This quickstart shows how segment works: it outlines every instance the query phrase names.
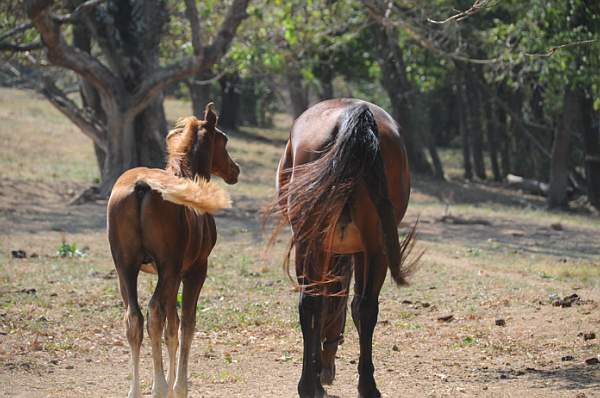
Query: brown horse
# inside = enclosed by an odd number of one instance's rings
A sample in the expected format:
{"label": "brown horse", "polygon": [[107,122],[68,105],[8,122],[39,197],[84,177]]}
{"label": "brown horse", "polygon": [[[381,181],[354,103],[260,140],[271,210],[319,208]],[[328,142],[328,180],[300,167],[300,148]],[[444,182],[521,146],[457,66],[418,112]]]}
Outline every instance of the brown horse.
{"label": "brown horse", "polygon": [[[107,213],[108,237],[115,266],[118,274],[121,292],[126,309],[125,321],[126,333],[131,350],[132,376],[129,398],[141,397],[139,382],[139,367],[140,351],[143,335],[143,317],[138,304],[137,283],[139,270],[158,274],[158,283],[149,304],[147,330],[151,340],[154,371],[152,397],[186,397],[189,352],[195,327],[197,300],[207,274],[207,259],[217,239],[215,223],[212,213],[229,206],[230,202],[226,193],[213,183],[209,182],[211,175],[221,176],[228,184],[236,184],[240,169],[226,151],[227,136],[216,128],[217,117],[209,103],[206,108],[204,121],[191,117],[184,119],[167,137],[168,161],[166,169],[135,168],[124,173],[116,182],[109,199]],[[168,381],[164,377],[161,344],[163,330],[169,357]],[[182,318],[180,323],[176,307],[178,290],[183,280]],[[176,362],[179,337],[181,341],[178,358]]]}
{"label": "brown horse", "polygon": [[358,392],[361,397],[380,397],[373,375],[372,338],[378,315],[378,297],[389,268],[396,284],[404,284],[411,267],[403,264],[414,240],[414,226],[403,242],[399,242],[397,228],[407,209],[410,191],[410,179],[405,147],[396,122],[378,106],[355,99],[335,99],[322,102],[305,111],[294,123],[285,151],[279,163],[277,174],[278,203],[284,220],[291,224],[293,234],[291,247],[295,247],[296,274],[300,285],[299,317],[304,341],[304,355],[302,373],[298,387],[300,398],[322,397],[326,394],[321,384],[330,384],[335,376],[334,358],[344,330],[348,287],[354,268],[355,272],[355,294],[351,306],[353,319],[359,334],[360,348]]}

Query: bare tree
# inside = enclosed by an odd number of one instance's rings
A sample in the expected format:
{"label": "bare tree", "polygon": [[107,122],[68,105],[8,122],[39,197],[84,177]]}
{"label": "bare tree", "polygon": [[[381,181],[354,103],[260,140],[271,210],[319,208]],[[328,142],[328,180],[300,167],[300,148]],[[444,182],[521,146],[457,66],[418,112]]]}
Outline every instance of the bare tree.
{"label": "bare tree", "polygon": [[[240,24],[245,17],[249,0],[233,0],[212,42],[204,46],[200,39],[198,18],[190,18],[191,9],[187,9],[192,31],[193,55],[178,60],[168,65],[160,65],[159,46],[169,17],[164,0],[109,0],[69,1],[74,11],[68,16],[56,16],[51,13],[52,0],[25,0],[25,9],[32,25],[38,32],[49,63],[76,73],[81,79],[82,106],[77,105],[53,82],[45,80],[42,91],[57,108],[81,129],[94,143],[101,167],[101,194],[107,195],[118,176],[125,170],[139,165],[160,166],[163,162],[164,135],[167,129],[162,102],[162,91],[172,84],[209,70],[226,52]],[[65,22],[74,25],[73,42],[69,45],[61,30]],[[95,55],[91,50],[93,43],[98,50]]]}

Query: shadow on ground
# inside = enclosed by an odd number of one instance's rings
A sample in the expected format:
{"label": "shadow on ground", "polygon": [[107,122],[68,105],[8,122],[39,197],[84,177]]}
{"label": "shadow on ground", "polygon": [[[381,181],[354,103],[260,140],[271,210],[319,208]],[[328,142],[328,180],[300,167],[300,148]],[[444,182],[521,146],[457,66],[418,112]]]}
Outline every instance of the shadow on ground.
{"label": "shadow on ground", "polygon": [[[589,389],[596,392],[600,391],[600,365],[595,365],[576,364],[572,366],[557,369],[545,370],[541,370],[533,369],[528,371],[530,379],[538,379],[541,381],[549,381],[554,383],[558,383],[555,388],[567,390],[574,390]],[[546,387],[542,384],[540,388]]]}

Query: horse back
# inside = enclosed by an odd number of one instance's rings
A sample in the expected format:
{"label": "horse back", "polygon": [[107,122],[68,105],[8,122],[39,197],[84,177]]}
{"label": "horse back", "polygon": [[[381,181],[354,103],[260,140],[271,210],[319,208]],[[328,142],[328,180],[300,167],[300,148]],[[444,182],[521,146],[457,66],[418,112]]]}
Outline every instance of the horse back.
{"label": "horse back", "polygon": [[[410,178],[406,151],[404,141],[398,124],[385,110],[374,104],[355,99],[335,99],[323,101],[310,108],[305,112],[294,122],[285,153],[281,160],[278,174],[280,184],[286,181],[282,175],[282,170],[291,168],[293,177],[293,168],[315,160],[320,157],[327,144],[334,138],[340,126],[344,112],[354,105],[360,102],[365,102],[373,113],[379,132],[380,146],[384,162],[389,196],[394,207],[397,224],[401,221],[406,211],[410,193]],[[369,201],[368,197],[360,198],[366,195],[366,190],[358,188],[357,201]]]}

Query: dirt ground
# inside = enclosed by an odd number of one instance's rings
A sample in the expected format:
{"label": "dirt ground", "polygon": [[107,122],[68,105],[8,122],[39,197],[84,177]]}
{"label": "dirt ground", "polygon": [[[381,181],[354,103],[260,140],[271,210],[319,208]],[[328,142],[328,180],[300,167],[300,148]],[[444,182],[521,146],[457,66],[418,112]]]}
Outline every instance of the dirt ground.
{"label": "dirt ground", "polygon": [[[416,177],[406,222],[420,218],[419,247],[427,251],[409,287],[397,288],[388,280],[380,297],[381,309],[374,342],[375,378],[384,397],[600,397],[600,365],[594,363],[600,352],[600,217],[582,208],[569,213],[550,213],[543,210],[543,201],[493,184],[467,183],[455,177],[443,184]],[[123,310],[105,235],[105,201],[70,207],[70,198],[97,178],[91,143],[39,97],[30,92],[0,89],[0,322],[0,395],[10,397],[126,397],[129,381],[128,348],[122,324]],[[219,240],[210,261],[209,275],[199,301],[197,330],[192,349],[190,369],[191,397],[294,397],[301,368],[301,335],[297,323],[296,294],[280,268],[285,237],[272,249],[266,250],[258,213],[271,196],[274,171],[286,134],[284,120],[273,130],[244,129],[230,136],[231,153],[241,164],[240,184],[230,188],[235,206],[217,217]],[[345,342],[338,352],[336,382],[327,389],[330,397],[356,397],[358,346],[356,330],[348,322]],[[152,381],[150,352],[147,335],[142,348],[142,390],[149,395]],[[141,302],[145,305],[156,281],[152,275],[142,275],[139,285]],[[186,114],[190,105],[168,100],[167,109],[170,121]],[[81,255],[61,258],[56,252],[62,243],[75,243]],[[571,306],[557,306],[559,299],[577,293]],[[12,258],[12,250],[25,250],[26,258]]]}

